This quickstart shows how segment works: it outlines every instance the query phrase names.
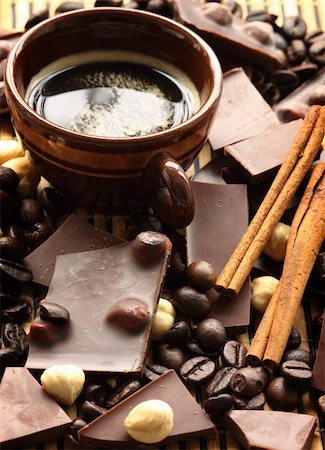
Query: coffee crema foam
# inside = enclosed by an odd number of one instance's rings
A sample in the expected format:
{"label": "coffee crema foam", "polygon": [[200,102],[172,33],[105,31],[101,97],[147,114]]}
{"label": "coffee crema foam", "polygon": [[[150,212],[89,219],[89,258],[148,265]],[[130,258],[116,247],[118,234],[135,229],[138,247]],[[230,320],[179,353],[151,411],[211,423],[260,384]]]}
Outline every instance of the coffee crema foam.
{"label": "coffee crema foam", "polygon": [[70,130],[90,135],[113,137],[132,137],[155,133],[179,124],[191,117],[200,108],[200,100],[198,92],[189,78],[177,68],[159,59],[136,53],[120,51],[91,51],[62,58],[49,65],[32,78],[26,92],[25,99],[38,113],[50,121]]}

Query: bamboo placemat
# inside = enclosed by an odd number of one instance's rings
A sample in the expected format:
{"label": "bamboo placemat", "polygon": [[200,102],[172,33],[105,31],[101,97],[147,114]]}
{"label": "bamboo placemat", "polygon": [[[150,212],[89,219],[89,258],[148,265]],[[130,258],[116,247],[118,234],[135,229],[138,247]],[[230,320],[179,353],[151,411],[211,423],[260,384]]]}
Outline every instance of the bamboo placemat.
{"label": "bamboo placemat", "polygon": [[[316,29],[325,29],[325,0],[236,0],[242,5],[244,14],[251,10],[266,9],[280,17],[277,23],[281,24],[283,17],[286,16],[299,14],[306,20],[309,32]],[[55,8],[63,1],[59,0],[46,1],[42,0],[0,0],[0,28],[21,30],[31,13],[46,8],[50,8],[50,14],[54,14]],[[314,337],[312,330],[312,318],[318,314],[324,306],[318,303],[315,299],[306,297],[299,310],[295,324],[302,338],[301,348],[315,353]],[[219,428],[216,440],[207,440],[201,439],[190,442],[170,445],[166,447],[158,447],[162,450],[241,450],[242,448],[233,438],[229,432]],[[317,425],[311,450],[325,450],[325,422],[321,421],[315,411],[313,402],[307,390],[301,395],[297,412],[312,414],[317,418]],[[120,216],[107,217],[99,214],[90,215],[87,211],[79,209],[75,212],[83,217],[91,220],[94,225],[122,237],[125,230],[125,222],[124,217]],[[76,449],[76,444],[68,438],[62,438],[58,442],[35,446],[25,450],[61,450]],[[210,147],[206,144],[195,162],[188,171],[189,177],[209,162],[212,156]],[[8,114],[7,116],[0,116],[0,139],[12,138],[13,134]],[[252,337],[252,329],[236,338],[248,348]],[[30,288],[23,293],[28,298],[32,299],[39,296],[39,292]],[[76,406],[71,406],[67,411],[72,418],[76,417]],[[95,0],[83,0],[84,7],[92,7]],[[199,402],[202,398],[201,392],[192,392]],[[284,441],[283,450],[291,450]]]}

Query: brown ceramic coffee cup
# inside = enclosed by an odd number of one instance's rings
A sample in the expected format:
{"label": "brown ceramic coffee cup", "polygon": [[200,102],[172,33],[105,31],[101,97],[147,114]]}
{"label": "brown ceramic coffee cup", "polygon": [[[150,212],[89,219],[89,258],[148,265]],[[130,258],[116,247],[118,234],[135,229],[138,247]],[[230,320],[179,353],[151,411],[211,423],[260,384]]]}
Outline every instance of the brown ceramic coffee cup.
{"label": "brown ceramic coffee cup", "polygon": [[[160,218],[169,225],[175,227],[185,226],[191,222],[194,212],[193,196],[184,171],[188,168],[206,141],[210,124],[220,96],[222,84],[222,74],[216,55],[204,41],[188,29],[164,17],[145,12],[120,8],[96,8],[87,10],[80,10],[60,15],[45,21],[24,34],[9,55],[6,71],[6,93],[14,126],[42,175],[63,193],[86,208],[104,212],[128,211],[149,204]],[[178,125],[156,133],[136,137],[118,138],[89,135],[67,129],[48,121],[29,106],[26,94],[32,79],[44,69],[62,58],[91,51],[116,50],[134,52],[158,59],[176,67],[191,80],[199,96],[199,107],[193,116]]]}

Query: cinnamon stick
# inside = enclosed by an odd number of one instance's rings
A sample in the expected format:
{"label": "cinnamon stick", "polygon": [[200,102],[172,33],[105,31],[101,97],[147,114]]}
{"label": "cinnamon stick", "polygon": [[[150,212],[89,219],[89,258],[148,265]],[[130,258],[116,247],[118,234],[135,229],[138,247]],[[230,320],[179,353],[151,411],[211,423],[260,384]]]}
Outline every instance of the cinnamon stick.
{"label": "cinnamon stick", "polygon": [[286,259],[280,282],[280,292],[277,299],[273,321],[268,341],[263,360],[263,364],[273,367],[277,365],[281,360],[310,274],[321,246],[325,238],[325,163],[318,163],[313,170],[311,177],[292,224],[289,238],[290,244],[288,256],[286,253]]}
{"label": "cinnamon stick", "polygon": [[225,295],[233,296],[238,294],[254,263],[262,251],[273,230],[312,163],[320,147],[324,135],[325,123],[325,107],[311,107],[290,149],[288,154],[258,211],[218,279],[215,287]]}

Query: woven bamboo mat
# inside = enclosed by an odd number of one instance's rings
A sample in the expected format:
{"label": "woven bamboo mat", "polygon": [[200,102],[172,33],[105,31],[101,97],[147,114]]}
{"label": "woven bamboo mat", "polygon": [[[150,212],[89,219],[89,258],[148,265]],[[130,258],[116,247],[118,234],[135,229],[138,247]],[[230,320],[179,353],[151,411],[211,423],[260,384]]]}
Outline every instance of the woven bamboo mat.
{"label": "woven bamboo mat", "polygon": [[[278,15],[280,25],[284,16],[299,14],[305,19],[308,25],[308,30],[325,29],[325,0],[237,0],[242,6],[245,15],[249,10],[267,9],[271,12]],[[21,30],[31,13],[48,7],[51,15],[62,0],[45,1],[41,0],[0,0],[0,28]],[[306,297],[299,310],[295,324],[302,337],[302,348],[315,354],[315,348],[312,330],[312,320],[322,309],[325,305],[318,303],[315,299]],[[190,442],[170,445],[166,447],[160,447],[160,450],[241,450],[242,448],[233,438],[229,432],[219,428],[216,439],[207,441],[202,439]],[[89,220],[96,226],[111,232],[115,235],[122,237],[125,230],[125,219],[121,216],[108,217],[100,214],[90,214],[84,210],[78,209],[75,213]],[[320,421],[315,411],[313,402],[307,390],[301,396],[297,412],[302,412],[314,415],[318,421],[311,450],[325,450],[325,421]],[[56,442],[32,447],[23,450],[67,450],[76,448],[76,444],[68,438],[63,438]],[[188,172],[189,177],[209,162],[212,156],[210,147],[206,145]],[[0,117],[0,139],[7,139],[13,136],[9,115]],[[252,329],[236,338],[248,348],[252,337]],[[27,299],[39,299],[40,293],[31,288],[23,292]],[[74,419],[77,413],[76,405],[67,409],[67,413]],[[83,0],[84,6],[89,7],[93,6],[94,0]],[[202,398],[201,392],[192,392],[200,402]],[[284,441],[283,450],[291,450]]]}

